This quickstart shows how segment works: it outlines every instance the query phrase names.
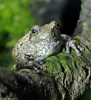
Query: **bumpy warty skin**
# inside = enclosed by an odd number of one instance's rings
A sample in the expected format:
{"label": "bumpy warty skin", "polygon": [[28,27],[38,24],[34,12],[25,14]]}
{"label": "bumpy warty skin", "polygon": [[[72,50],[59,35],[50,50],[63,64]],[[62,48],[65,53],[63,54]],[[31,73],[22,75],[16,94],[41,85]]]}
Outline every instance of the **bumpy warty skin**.
{"label": "bumpy warty skin", "polygon": [[58,27],[56,21],[51,21],[50,23],[43,26],[40,26],[36,25],[32,27],[31,31],[21,38],[16,44],[13,49],[12,55],[15,62],[21,65],[22,63],[23,65],[31,60],[38,61],[38,62],[42,60],[43,60],[49,56],[54,54],[58,52],[60,51],[58,50],[60,50],[63,43],[63,39],[62,39],[60,30],[59,29],[59,25]]}

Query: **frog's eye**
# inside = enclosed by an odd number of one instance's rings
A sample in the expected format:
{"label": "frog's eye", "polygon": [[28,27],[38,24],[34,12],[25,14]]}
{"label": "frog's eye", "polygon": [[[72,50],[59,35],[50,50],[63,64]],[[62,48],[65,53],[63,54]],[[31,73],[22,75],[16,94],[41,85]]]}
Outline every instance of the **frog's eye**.
{"label": "frog's eye", "polygon": [[58,28],[60,28],[60,24],[58,23],[56,23],[55,27]]}
{"label": "frog's eye", "polygon": [[36,29],[32,29],[32,32],[33,34],[37,32],[37,30]]}

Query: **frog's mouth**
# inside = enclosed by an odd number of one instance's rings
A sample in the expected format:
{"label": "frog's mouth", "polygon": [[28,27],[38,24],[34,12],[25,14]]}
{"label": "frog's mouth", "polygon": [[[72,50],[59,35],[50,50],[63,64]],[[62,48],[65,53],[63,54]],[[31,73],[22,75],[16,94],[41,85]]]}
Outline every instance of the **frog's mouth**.
{"label": "frog's mouth", "polygon": [[48,44],[50,45],[50,49],[55,49],[55,50],[59,48],[60,48],[63,43],[63,39],[62,39],[61,35],[58,35],[50,39],[48,39]]}
{"label": "frog's mouth", "polygon": [[[44,42],[45,43],[45,45],[43,49],[45,49],[45,52],[43,56],[44,56],[45,59],[47,57],[58,53],[58,52],[60,52],[61,49],[61,47],[63,43],[63,41],[61,40],[61,36],[58,35],[58,36],[54,37],[55,38],[49,39]],[[45,42],[46,42],[46,43]],[[46,47],[46,48],[45,48]]]}
{"label": "frog's mouth", "polygon": [[57,34],[59,35],[56,35],[51,39],[56,42],[58,41],[61,41],[62,43],[63,40],[61,36],[61,34]]}

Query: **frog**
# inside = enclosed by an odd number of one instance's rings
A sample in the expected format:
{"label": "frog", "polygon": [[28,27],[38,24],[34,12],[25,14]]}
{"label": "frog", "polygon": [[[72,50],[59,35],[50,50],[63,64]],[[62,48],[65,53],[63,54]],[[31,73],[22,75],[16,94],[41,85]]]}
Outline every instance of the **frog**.
{"label": "frog", "polygon": [[71,37],[65,34],[61,34],[60,25],[60,24],[55,21],[51,21],[51,22],[42,26],[36,25],[32,27],[30,31],[21,38],[18,41],[15,45],[12,52],[12,56],[16,64],[14,66],[14,70],[18,69],[27,68],[31,68],[37,71],[38,72],[41,70],[39,69],[46,70],[46,67],[43,67],[42,64],[44,60],[45,59],[50,56],[54,55],[58,53],[65,48],[66,53],[70,53],[70,48],[73,48],[76,52],[78,56],[81,56],[81,52],[84,48],[78,44],[76,44],[76,40],[75,40]]}

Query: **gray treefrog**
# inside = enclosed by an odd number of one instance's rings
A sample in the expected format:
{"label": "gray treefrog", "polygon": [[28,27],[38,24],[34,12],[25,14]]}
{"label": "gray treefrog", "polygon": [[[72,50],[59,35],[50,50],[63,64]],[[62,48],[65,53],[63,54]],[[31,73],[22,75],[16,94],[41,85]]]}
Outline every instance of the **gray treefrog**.
{"label": "gray treefrog", "polygon": [[52,21],[48,24],[43,25],[45,26],[40,26],[36,25],[32,27],[31,31],[21,38],[16,44],[13,49],[12,56],[14,60],[16,63],[17,64],[13,67],[18,67],[18,68],[22,66],[26,68],[27,67],[31,68],[31,67],[38,71],[39,68],[43,68],[40,63],[46,58],[52,55],[56,54],[62,49],[62,45],[64,45],[66,49],[67,54],[68,53],[70,52],[69,48],[72,47],[74,48],[78,56],[82,55],[81,54],[80,51],[84,50],[82,49],[84,48],[79,45],[76,45],[76,41],[71,38],[70,36],[63,34],[61,34],[60,30],[60,26],[56,21]]}

